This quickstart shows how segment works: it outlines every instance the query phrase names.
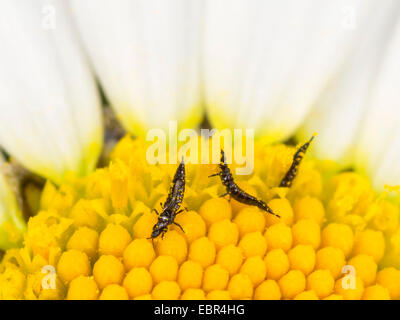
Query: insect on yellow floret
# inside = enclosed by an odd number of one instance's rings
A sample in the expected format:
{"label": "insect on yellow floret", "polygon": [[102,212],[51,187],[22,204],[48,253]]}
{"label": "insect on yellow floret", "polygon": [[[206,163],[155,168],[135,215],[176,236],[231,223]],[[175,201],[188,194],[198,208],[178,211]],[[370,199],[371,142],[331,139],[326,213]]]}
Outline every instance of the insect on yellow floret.
{"label": "insect on yellow floret", "polygon": [[156,248],[158,255],[169,255],[175,258],[179,265],[186,260],[187,255],[188,251],[186,239],[180,234],[176,230],[171,230],[165,234],[164,238],[158,240]]}
{"label": "insect on yellow floret", "polygon": [[290,200],[277,198],[273,199],[268,202],[268,206],[271,208],[273,212],[280,216],[282,218],[279,218],[275,216],[270,214],[266,215],[266,226],[269,227],[277,223],[284,222],[286,225],[291,226],[293,222],[294,218],[294,215],[292,207],[289,201]]}
{"label": "insect on yellow floret", "polygon": [[175,223],[176,222],[181,225],[184,231],[184,234],[178,226],[174,226],[174,229],[185,237],[189,244],[195,240],[202,237],[206,235],[206,225],[203,219],[197,212],[193,211],[190,211],[179,214],[175,219]]}

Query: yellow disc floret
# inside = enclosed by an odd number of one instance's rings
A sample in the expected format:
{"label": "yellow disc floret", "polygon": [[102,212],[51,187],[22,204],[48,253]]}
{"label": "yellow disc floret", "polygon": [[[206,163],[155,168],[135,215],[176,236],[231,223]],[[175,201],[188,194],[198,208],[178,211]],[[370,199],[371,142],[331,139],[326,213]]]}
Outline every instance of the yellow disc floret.
{"label": "yellow disc floret", "polygon": [[231,219],[232,215],[232,212],[230,204],[226,199],[220,198],[213,198],[204,202],[200,208],[199,213],[204,220],[207,226],[209,226],[214,223],[221,220],[227,219]]}
{"label": "yellow disc floret", "polygon": [[236,274],[230,279],[228,287],[229,295],[230,293],[231,298],[237,300],[237,299],[241,299],[252,298],[253,294],[253,285],[250,278],[247,275],[243,274]]}
{"label": "yellow disc floret", "polygon": [[385,250],[385,240],[382,231],[376,231],[371,229],[367,229],[356,234],[354,241],[354,247],[353,251],[355,255],[360,254],[366,254],[372,256],[377,264],[381,260],[384,254]]}
{"label": "yellow disc floret", "polygon": [[307,275],[314,269],[316,258],[315,252],[311,245],[298,245],[292,249],[288,252],[288,256],[291,268],[295,270],[299,270]]}
{"label": "yellow disc floret", "polygon": [[392,267],[387,267],[389,268],[385,268],[378,272],[376,280],[376,283],[388,289],[391,297],[393,299],[400,299],[400,270],[397,269]]}
{"label": "yellow disc floret", "polygon": [[278,284],[275,280],[266,280],[260,284],[255,290],[254,295],[254,299],[257,300],[279,300],[281,299],[281,295],[280,288]]}
{"label": "yellow disc floret", "polygon": [[219,264],[215,264],[206,268],[204,272],[203,283],[203,289],[207,292],[214,290],[224,290],[226,287],[228,283],[229,279],[229,272]]}
{"label": "yellow disc floret", "polygon": [[365,300],[390,300],[390,294],[387,288],[384,287],[380,285],[372,285],[374,286],[367,287],[364,291],[362,299]]}
{"label": "yellow disc floret", "polygon": [[124,251],[127,246],[131,241],[131,237],[127,230],[123,227],[119,225],[113,224],[108,224],[106,228],[101,232],[99,239],[99,252],[102,254],[107,254],[114,255],[118,257],[122,256]]}
{"label": "yellow disc floret", "polygon": [[153,227],[157,222],[158,219],[156,214],[151,212],[145,212],[139,217],[137,221],[134,225],[133,228],[133,237],[137,239],[143,238],[145,239],[149,237],[151,235]]}
{"label": "yellow disc floret", "polygon": [[81,251],[86,253],[88,257],[92,259],[96,255],[98,244],[98,233],[94,230],[87,227],[82,227],[77,229],[68,241],[67,245],[67,249],[73,249]]}
{"label": "yellow disc floret", "polygon": [[152,295],[153,299],[158,300],[176,300],[180,297],[181,291],[181,290],[178,284],[174,281],[162,281],[153,288]]}
{"label": "yellow disc floret", "polygon": [[129,300],[129,297],[124,287],[121,286],[117,284],[111,284],[107,286],[106,286],[101,293],[99,299],[102,300]]}
{"label": "yellow disc floret", "polygon": [[135,239],[127,246],[123,254],[123,260],[126,270],[128,271],[134,267],[149,267],[155,258],[155,252],[150,240],[144,239]]}
{"label": "yellow disc floret", "polygon": [[197,289],[189,288],[185,290],[181,296],[181,299],[184,300],[204,300],[206,299],[205,292],[201,289]]}
{"label": "yellow disc floret", "polygon": [[262,232],[264,231],[266,222],[265,217],[266,213],[257,208],[251,207],[246,207],[239,212],[235,217],[234,221],[237,225],[239,229],[240,235],[242,236],[247,233],[259,231]]}
{"label": "yellow disc floret", "polygon": [[294,297],[294,300],[319,300],[317,294],[312,290],[308,290],[299,294]]}
{"label": "yellow disc floret", "polygon": [[346,263],[344,254],[342,250],[338,248],[334,247],[329,247],[329,246],[321,249],[317,251],[316,256],[316,269],[325,269],[329,270],[334,278],[336,279],[341,276],[343,267]]}
{"label": "yellow disc floret", "polygon": [[306,279],[304,275],[301,271],[297,270],[291,270],[280,279],[278,283],[282,294],[282,297],[286,299],[291,299],[295,297],[297,295],[305,290],[306,286]]}
{"label": "yellow disc floret", "polygon": [[215,244],[206,237],[202,237],[194,241],[193,242],[190,246],[189,255],[189,259],[190,259],[197,262],[201,264],[204,268],[214,263],[216,254]]}
{"label": "yellow disc floret", "polygon": [[281,249],[275,249],[268,252],[264,259],[265,263],[267,267],[267,271],[266,275],[268,279],[270,279],[279,280],[283,275],[287,273],[290,267],[290,264],[289,259],[286,253]]}
{"label": "yellow disc floret", "polygon": [[269,227],[273,225],[274,224],[282,222],[289,226],[291,226],[293,222],[294,219],[294,215],[292,207],[290,203],[287,199],[281,199],[277,198],[268,202],[268,206],[271,208],[274,213],[280,216],[280,218],[277,217],[273,215],[269,214],[266,215],[266,226]]}
{"label": "yellow disc floret", "polygon": [[163,239],[159,240],[157,244],[157,251],[158,255],[169,255],[175,258],[179,265],[186,260],[188,250],[186,240],[183,236],[176,231],[172,230],[165,234]]}
{"label": "yellow disc floret", "polygon": [[273,225],[266,230],[264,235],[266,239],[268,248],[270,250],[277,249],[281,249],[286,252],[292,247],[293,237],[291,228],[284,223],[278,223]]}
{"label": "yellow disc floret", "polygon": [[266,265],[264,261],[261,257],[262,256],[253,256],[248,258],[247,258],[245,262],[243,264],[240,270],[240,273],[248,275],[251,280],[253,284],[253,286],[258,286],[265,279],[267,271]]}
{"label": "yellow disc floret", "polygon": [[336,293],[342,296],[344,300],[358,300],[362,298],[364,287],[363,283],[360,277],[355,276],[351,275],[347,275],[342,278],[338,279],[335,284],[335,293]]}
{"label": "yellow disc floret", "polygon": [[175,258],[171,256],[158,256],[153,262],[150,267],[149,270],[155,283],[158,283],[165,280],[168,281],[173,281],[177,279],[178,269],[178,264]]}
{"label": "yellow disc floret", "polygon": [[296,245],[300,244],[305,245],[311,245],[314,249],[318,249],[321,241],[320,228],[318,223],[311,219],[302,219],[295,223],[292,228],[293,240],[293,244]]}
{"label": "yellow disc floret", "polygon": [[200,263],[193,261],[185,261],[180,267],[178,274],[178,283],[183,291],[190,288],[197,289],[201,287],[203,276],[203,268]]}
{"label": "yellow disc floret", "polygon": [[307,288],[308,290],[312,290],[320,299],[324,298],[331,294],[334,288],[335,282],[334,278],[329,270],[317,270],[313,272],[307,277]]}
{"label": "yellow disc floret", "polygon": [[239,271],[241,265],[242,265],[244,258],[242,251],[239,247],[232,245],[228,245],[219,250],[218,255],[217,253],[216,263],[219,264],[229,271],[228,272],[231,276],[235,274]]}
{"label": "yellow disc floret", "polygon": [[199,238],[205,236],[206,232],[206,226],[205,222],[201,216],[197,212],[193,211],[190,211],[179,214],[175,219],[175,223],[176,222],[181,225],[184,231],[184,234],[178,226],[174,226],[175,230],[182,234],[186,239],[190,243]]}
{"label": "yellow disc floret", "polygon": [[355,269],[357,276],[359,276],[365,285],[368,286],[374,283],[375,281],[377,269],[377,265],[375,262],[373,257],[365,254],[360,254],[356,256],[349,260],[348,264],[353,266]]}
{"label": "yellow disc floret", "polygon": [[257,256],[264,256],[266,252],[267,248],[267,244],[265,239],[262,235],[261,232],[252,232],[243,236],[239,243],[239,248],[241,248],[245,257]]}
{"label": "yellow disc floret", "polygon": [[100,289],[102,289],[111,284],[120,284],[123,279],[125,271],[122,262],[113,255],[103,255],[95,262],[93,269],[93,274],[94,278],[98,285]]}
{"label": "yellow disc floret", "polygon": [[215,290],[209,292],[206,297],[207,300],[230,300],[232,299],[230,295],[229,291],[225,290]]}
{"label": "yellow disc floret", "polygon": [[325,211],[324,207],[322,203],[317,197],[306,196],[301,198],[296,201],[293,207],[294,212],[296,221],[303,219],[311,219],[320,225],[324,222],[325,216]]}
{"label": "yellow disc floret", "polygon": [[123,281],[123,286],[126,290],[130,298],[133,298],[150,293],[153,285],[153,281],[151,275],[145,268],[141,267],[142,268],[134,268],[130,270]]}
{"label": "yellow disc floret", "polygon": [[329,246],[341,249],[346,257],[351,253],[353,247],[354,237],[353,233],[350,227],[345,224],[331,223],[325,227],[322,232],[322,246],[325,247]]}
{"label": "yellow disc floret", "polygon": [[91,269],[89,260],[86,254],[83,252],[75,250],[68,250],[62,254],[58,263],[57,269],[57,273],[64,282],[69,282],[81,275],[87,276],[91,274]]}
{"label": "yellow disc floret", "polygon": [[99,291],[96,282],[91,278],[81,275],[70,282],[67,297],[68,300],[94,300],[98,298]]}
{"label": "yellow disc floret", "polygon": [[210,227],[208,233],[208,238],[213,241],[215,245],[217,250],[227,245],[231,244],[236,245],[238,241],[239,237],[239,231],[237,225],[229,220],[225,219],[214,223]]}

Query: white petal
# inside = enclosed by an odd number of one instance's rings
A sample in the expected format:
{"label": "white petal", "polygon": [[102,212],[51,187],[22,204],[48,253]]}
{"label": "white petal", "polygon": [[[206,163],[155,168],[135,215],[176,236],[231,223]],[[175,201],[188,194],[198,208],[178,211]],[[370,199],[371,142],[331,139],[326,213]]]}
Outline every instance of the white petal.
{"label": "white petal", "polygon": [[[350,55],[367,19],[371,17],[373,0],[342,0],[338,1],[322,0],[285,0],[281,1],[263,0],[209,0],[207,3],[205,29],[205,86],[208,109],[212,124],[218,127],[230,126],[256,128],[256,133],[271,141],[288,138],[304,119],[314,102],[335,75],[341,65]],[[353,12],[355,16],[354,27],[351,20]]]}
{"label": "white petal", "polygon": [[364,121],[356,150],[357,158],[357,163],[360,169],[365,171],[371,175],[376,188],[381,189],[387,184],[392,185],[400,185],[400,72],[400,20],[398,20],[395,31],[389,34],[391,37],[390,44],[386,46],[386,54],[376,77],[376,81],[371,91],[371,95],[369,101],[368,111]]}
{"label": "white petal", "polygon": [[84,174],[93,169],[101,148],[102,134],[101,114],[98,96],[95,84],[70,23],[63,1],[1,0],[0,5],[0,36],[2,43],[0,54],[0,144],[23,165],[34,172],[59,183],[66,171],[73,171],[79,174]]}
{"label": "white petal", "polygon": [[374,17],[364,28],[354,53],[350,59],[345,63],[338,74],[315,102],[315,106],[307,118],[301,130],[301,140],[307,138],[314,132],[318,132],[318,142],[314,144],[311,151],[320,158],[338,160],[344,165],[348,165],[352,163],[354,147],[369,99],[369,95],[382,59],[385,53],[385,48],[394,25],[398,17],[398,10],[399,4],[397,0],[381,2],[380,9],[375,12]]}
{"label": "white petal", "polygon": [[17,200],[7,181],[5,176],[3,174],[3,167],[5,163],[3,158],[0,153],[0,249],[4,250],[17,245],[22,241],[22,233],[25,231],[26,227],[22,214],[19,210]]}
{"label": "white petal", "polygon": [[194,127],[200,120],[201,114],[199,92],[199,61],[200,31],[202,12],[202,2],[194,0],[121,0],[117,1],[107,0],[72,0],[71,5],[77,25],[88,53],[107,95],[119,118],[129,131],[137,135],[143,135],[148,128],[154,127],[164,129],[168,127],[168,121],[173,120],[187,121]]}

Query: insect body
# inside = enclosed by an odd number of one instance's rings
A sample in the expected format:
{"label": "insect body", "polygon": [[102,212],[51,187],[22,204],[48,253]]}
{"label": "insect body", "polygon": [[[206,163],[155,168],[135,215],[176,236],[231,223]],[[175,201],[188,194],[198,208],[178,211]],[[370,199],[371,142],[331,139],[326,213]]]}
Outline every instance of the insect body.
{"label": "insect body", "polygon": [[279,185],[281,187],[291,187],[292,183],[296,176],[298,171],[298,168],[303,158],[305,153],[310,145],[315,136],[313,135],[310,140],[300,147],[296,152],[293,157],[293,160],[291,166]]}
{"label": "insect body", "polygon": [[231,172],[225,161],[225,155],[223,150],[221,150],[221,160],[219,166],[221,170],[220,172],[212,175],[209,177],[215,176],[219,176],[222,182],[225,187],[227,192],[220,197],[228,195],[230,196],[239,202],[249,205],[255,206],[275,216],[280,217],[279,215],[275,214],[272,210],[266,203],[247,193],[243,190],[235,183]]}
{"label": "insect body", "polygon": [[157,237],[161,234],[162,238],[167,231],[169,225],[174,224],[181,228],[182,231],[184,231],[181,225],[174,221],[176,215],[186,209],[179,210],[183,200],[185,188],[185,166],[183,160],[179,165],[172,182],[172,185],[167,198],[163,205],[161,203],[162,211],[160,214],[156,209],[152,209],[159,215],[158,222],[154,225],[152,233],[150,238],[153,239]]}

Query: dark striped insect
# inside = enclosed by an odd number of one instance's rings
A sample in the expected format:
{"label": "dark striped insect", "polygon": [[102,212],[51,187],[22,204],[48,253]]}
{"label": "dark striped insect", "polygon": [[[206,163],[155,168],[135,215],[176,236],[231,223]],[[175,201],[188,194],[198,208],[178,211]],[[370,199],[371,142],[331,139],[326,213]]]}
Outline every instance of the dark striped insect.
{"label": "dark striped insect", "polygon": [[225,187],[227,192],[220,197],[224,197],[228,195],[233,198],[237,201],[245,204],[255,206],[259,208],[264,211],[268,212],[270,214],[280,217],[279,215],[275,214],[272,210],[264,201],[260,200],[253,196],[247,193],[243,190],[236,184],[234,180],[231,172],[226,162],[224,151],[221,148],[221,158],[219,168],[222,170],[218,173],[214,174],[208,177],[219,176],[222,182]]}
{"label": "dark striped insect", "polygon": [[292,184],[298,172],[298,168],[306,152],[309,147],[315,136],[314,134],[310,139],[309,141],[308,141],[299,148],[294,155],[292,163],[289,169],[279,185],[281,187],[291,187]]}
{"label": "dark striped insect", "polygon": [[168,196],[164,204],[161,203],[162,212],[160,213],[155,209],[153,209],[159,217],[158,222],[154,225],[152,233],[149,238],[153,239],[157,237],[161,234],[163,238],[168,229],[169,225],[173,224],[177,225],[184,233],[182,226],[174,221],[176,215],[187,209],[186,208],[179,210],[183,200],[185,189],[185,165],[182,159],[178,167],[174,177],[172,183]]}

